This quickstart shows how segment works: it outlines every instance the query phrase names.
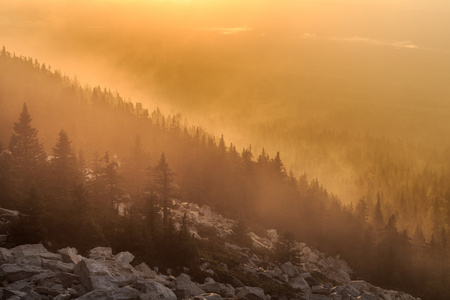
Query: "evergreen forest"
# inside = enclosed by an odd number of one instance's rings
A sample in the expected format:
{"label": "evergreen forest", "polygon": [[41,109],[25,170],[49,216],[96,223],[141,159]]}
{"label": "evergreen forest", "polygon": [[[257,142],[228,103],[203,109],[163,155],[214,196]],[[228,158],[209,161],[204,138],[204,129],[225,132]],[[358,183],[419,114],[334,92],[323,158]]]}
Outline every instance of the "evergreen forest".
{"label": "evergreen forest", "polygon": [[[253,152],[251,145],[240,150],[225,136],[214,136],[206,129],[192,124],[179,114],[166,114],[156,107],[151,108],[121,97],[118,92],[106,88],[89,86],[31,58],[15,55],[3,48],[0,55],[0,207],[20,211],[22,215],[18,221],[1,229],[9,234],[8,245],[44,242],[52,249],[73,246],[84,251],[100,244],[111,247],[116,251],[132,251],[142,261],[175,269],[183,264],[196,266],[199,254],[221,244],[212,231],[209,243],[193,239],[187,234],[185,221],[172,218],[169,209],[173,199],[209,206],[223,215],[237,220],[256,231],[273,227],[332,256],[339,254],[355,271],[354,278],[363,278],[383,287],[402,290],[425,299],[449,299],[450,273],[450,165],[448,160],[450,149],[439,151],[425,145],[414,145],[405,141],[367,135],[357,136],[345,131],[311,130],[302,135],[305,145],[313,144],[316,149],[309,149],[319,162],[324,152],[319,148],[342,149],[355,171],[356,200],[341,199],[326,188],[318,178],[310,178],[307,173],[296,174],[284,166],[283,153]],[[237,243],[248,243],[237,227],[235,237]]]}

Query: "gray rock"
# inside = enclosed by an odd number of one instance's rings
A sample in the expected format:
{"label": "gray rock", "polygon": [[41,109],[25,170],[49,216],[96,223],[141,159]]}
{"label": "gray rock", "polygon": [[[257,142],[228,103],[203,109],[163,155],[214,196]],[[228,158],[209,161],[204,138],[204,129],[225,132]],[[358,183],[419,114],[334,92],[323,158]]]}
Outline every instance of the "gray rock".
{"label": "gray rock", "polygon": [[9,283],[6,287],[7,288],[11,290],[20,290],[22,291],[29,290],[28,292],[29,294],[32,290],[31,289],[32,285],[34,287],[37,283],[42,282],[51,278],[55,276],[55,273],[51,271],[47,270],[43,270],[40,273],[27,278]]}
{"label": "gray rock", "polygon": [[34,275],[44,272],[45,271],[41,269],[36,267],[16,264],[4,264],[0,266],[0,281],[4,281],[5,280],[9,282],[16,281],[17,281],[28,278]]}
{"label": "gray rock", "polygon": [[113,258],[112,249],[109,247],[97,247],[88,251],[88,253],[87,257],[92,259],[99,260],[112,260]]}
{"label": "gray rock", "polygon": [[35,289],[38,293],[42,295],[53,296],[53,297],[65,293],[65,289],[61,284],[50,281],[45,281],[41,283],[43,284],[38,285]]}
{"label": "gray rock", "polygon": [[335,292],[333,293],[331,293],[330,296],[333,300],[343,300],[343,296]]}
{"label": "gray rock", "polygon": [[130,287],[121,287],[123,288],[107,289],[108,288],[94,290],[76,299],[79,300],[119,300],[117,299],[124,300],[141,300],[140,296],[140,292]]}
{"label": "gray rock", "polygon": [[66,292],[66,293],[58,295],[59,296],[54,297],[54,300],[69,300],[73,297],[72,296],[69,292]]}
{"label": "gray rock", "polygon": [[14,258],[9,250],[5,248],[0,248],[0,266],[1,264],[10,263],[14,263]]}
{"label": "gray rock", "polygon": [[78,253],[77,249],[76,248],[66,247],[68,248],[64,248],[57,250],[58,253],[62,255],[63,261],[63,262],[68,263],[72,263],[76,265],[81,259],[81,256],[77,255]]}
{"label": "gray rock", "polygon": [[140,279],[133,283],[132,287],[138,290],[142,293],[140,298],[143,300],[153,300],[157,299],[168,300],[176,300],[177,298],[174,292],[161,284],[150,279],[142,280]]}
{"label": "gray rock", "polygon": [[311,288],[311,292],[317,294],[323,294],[327,292],[327,290],[324,286],[320,284],[321,285],[312,286]]}
{"label": "gray rock", "polygon": [[214,293],[205,293],[194,297],[193,299],[196,300],[220,300],[224,299],[219,295]]}
{"label": "gray rock", "polygon": [[305,280],[307,278],[311,278],[312,276],[309,272],[305,272],[300,274]]}
{"label": "gray rock", "polygon": [[115,260],[122,264],[130,264],[133,259],[134,259],[134,255],[127,251],[125,252],[121,252],[117,254],[114,256],[114,260]]}
{"label": "gray rock", "polygon": [[282,275],[283,275],[283,271],[279,268],[276,265],[272,271],[274,277],[278,277]]}
{"label": "gray rock", "polygon": [[197,284],[193,283],[190,278],[187,274],[182,273],[176,278],[175,283],[175,293],[177,297],[183,299],[198,295],[205,293],[204,292]]}
{"label": "gray rock", "polygon": [[22,299],[26,297],[28,293],[17,290],[9,289],[4,289],[3,292],[5,299],[13,299],[17,298],[18,299]]}
{"label": "gray rock", "polygon": [[64,288],[68,289],[69,288],[76,284],[79,284],[80,282],[79,276],[76,275],[71,273],[59,273],[54,276],[57,278],[58,282],[62,284]]}
{"label": "gray rock", "polygon": [[288,275],[290,277],[296,277],[298,275],[298,271],[296,267],[290,262],[286,262],[280,266],[284,273]]}
{"label": "gray rock", "polygon": [[42,259],[42,267],[49,270],[53,271],[58,272],[72,273],[74,269],[74,264],[72,263],[65,263],[61,261],[51,260]]}
{"label": "gray rock", "polygon": [[43,253],[49,253],[45,247],[41,244],[24,244],[26,245],[21,245],[14,248],[10,249],[10,251],[14,258],[16,259],[21,256],[28,256],[35,255]]}
{"label": "gray rock", "polygon": [[364,300],[376,300],[380,299],[376,296],[370,293],[366,293],[366,292],[364,293],[355,299]]}
{"label": "gray rock", "polygon": [[36,255],[30,255],[26,256],[21,256],[15,259],[15,263],[24,265],[31,266],[41,267],[42,265],[42,258]]}
{"label": "gray rock", "polygon": [[231,289],[224,284],[216,282],[211,282],[210,280],[214,280],[210,278],[211,279],[206,283],[198,286],[205,292],[208,293],[220,294],[219,295],[226,298],[230,298],[234,296],[234,290]]}
{"label": "gray rock", "polygon": [[132,267],[126,264],[121,264],[113,260],[102,260],[84,259],[75,266],[74,273],[79,276],[82,284],[88,291],[92,291],[96,289],[111,288],[115,288],[126,285],[139,277],[139,273]]}
{"label": "gray rock", "polygon": [[375,287],[371,284],[363,280],[354,280],[349,283],[349,285],[361,292],[366,292],[370,291],[375,290]]}
{"label": "gray rock", "polygon": [[217,282],[212,278],[210,277],[206,277],[204,281],[204,284],[213,283]]}
{"label": "gray rock", "polygon": [[252,287],[247,286],[240,288],[236,289],[236,296],[239,298],[246,298],[249,300],[266,300],[266,298],[263,289],[258,287]]}
{"label": "gray rock", "polygon": [[144,263],[142,263],[134,267],[135,269],[136,270],[142,273],[143,273],[145,278],[155,278],[157,275],[155,271],[154,271]]}
{"label": "gray rock", "polygon": [[292,288],[296,289],[300,289],[304,292],[302,293],[309,294],[311,291],[311,289],[307,282],[306,282],[304,278],[300,277],[294,277],[296,278],[292,278],[289,280],[289,284]]}
{"label": "gray rock", "polygon": [[309,296],[309,300],[333,300],[333,299],[325,295],[317,294],[312,294]]}

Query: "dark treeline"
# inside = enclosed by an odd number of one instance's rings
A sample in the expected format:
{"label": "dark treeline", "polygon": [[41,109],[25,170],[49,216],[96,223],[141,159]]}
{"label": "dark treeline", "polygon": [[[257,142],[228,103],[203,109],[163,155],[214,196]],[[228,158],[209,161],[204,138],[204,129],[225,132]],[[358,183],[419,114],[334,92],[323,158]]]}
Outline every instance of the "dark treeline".
{"label": "dark treeline", "polygon": [[[353,205],[344,206],[315,179],[311,180],[304,174],[298,177],[285,169],[279,153],[271,157],[264,150],[258,154],[253,153],[251,147],[239,150],[232,144],[227,144],[223,136],[217,139],[199,128],[188,127],[179,115],[165,116],[157,109],[151,112],[105,89],[86,87],[33,60],[13,55],[3,50],[0,59],[0,102],[2,106],[0,172],[0,202],[1,207],[20,210],[24,215],[10,229],[11,243],[49,241],[53,247],[74,246],[84,250],[99,244],[112,246],[116,251],[129,250],[153,265],[180,265],[195,261],[199,245],[186,234],[185,220],[173,220],[170,215],[171,198],[212,206],[226,216],[240,220],[255,230],[259,227],[270,227],[293,232],[297,238],[329,254],[340,254],[357,271],[356,275],[381,286],[402,289],[427,299],[448,299],[449,272],[448,223],[443,197],[438,197],[427,213],[434,215],[426,220],[435,220],[433,234],[428,238],[424,232],[424,223],[417,222],[414,233],[404,231],[398,221],[404,217],[403,211],[390,207],[382,191],[372,192],[376,196],[363,198]],[[445,169],[441,174],[425,173],[416,181],[417,185],[403,187],[404,207],[408,213],[424,214],[422,206],[410,207],[410,197],[421,197],[413,191],[423,192],[427,185],[449,177]],[[380,167],[387,173],[395,175],[389,160],[381,157]]]}

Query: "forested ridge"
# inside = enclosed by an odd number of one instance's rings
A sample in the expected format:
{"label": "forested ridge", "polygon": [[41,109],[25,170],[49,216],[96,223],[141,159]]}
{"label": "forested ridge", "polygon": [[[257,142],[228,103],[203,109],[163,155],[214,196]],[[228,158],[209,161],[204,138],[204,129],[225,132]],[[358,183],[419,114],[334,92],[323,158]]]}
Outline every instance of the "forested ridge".
{"label": "forested ridge", "polygon": [[[313,245],[329,254],[340,254],[357,271],[357,275],[389,288],[402,289],[425,299],[448,299],[449,267],[448,227],[450,220],[450,175],[446,152],[432,151],[423,146],[425,162],[410,166],[407,143],[368,136],[357,139],[361,144],[360,150],[349,154],[356,170],[363,165],[358,185],[363,192],[358,203],[344,205],[316,179],[308,178],[307,174],[297,176],[285,169],[280,154],[252,153],[251,147],[239,149],[197,127],[191,126],[179,115],[164,116],[157,108],[150,112],[140,104],[123,99],[119,94],[99,87],[86,87],[37,61],[14,55],[3,49],[0,58],[0,105],[1,110],[0,203],[2,207],[21,211],[26,215],[8,230],[11,234],[11,245],[26,242],[49,241],[54,248],[73,245],[85,251],[100,241],[118,251],[130,250],[145,261],[155,261],[164,266],[188,261],[195,262],[199,244],[183,235],[183,226],[177,231],[165,209],[172,198],[211,206],[226,216],[232,216],[254,228],[263,227],[293,232],[298,239]],[[323,139],[324,148],[328,139],[334,139],[344,147],[347,133],[329,130],[309,139]]]}

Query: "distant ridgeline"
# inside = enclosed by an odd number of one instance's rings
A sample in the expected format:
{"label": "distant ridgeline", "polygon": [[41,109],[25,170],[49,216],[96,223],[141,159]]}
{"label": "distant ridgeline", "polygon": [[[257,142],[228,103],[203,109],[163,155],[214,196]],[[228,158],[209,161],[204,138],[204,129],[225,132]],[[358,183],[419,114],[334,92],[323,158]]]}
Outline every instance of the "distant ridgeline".
{"label": "distant ridgeline", "polygon": [[[293,233],[296,238],[332,255],[339,253],[365,279],[385,287],[405,290],[425,299],[449,299],[450,274],[447,226],[449,219],[436,218],[436,233],[427,244],[419,222],[413,241],[407,232],[399,232],[397,226],[398,214],[386,215],[381,196],[372,203],[363,199],[356,205],[344,206],[316,180],[308,180],[306,174],[299,177],[286,171],[279,153],[271,157],[263,151],[255,158],[250,147],[238,152],[233,144],[227,146],[223,137],[217,139],[200,128],[188,127],[180,115],[165,116],[157,109],[150,113],[139,103],[134,104],[105,89],[87,87],[31,59],[12,55],[3,48],[0,57],[0,206],[20,211],[23,217],[1,229],[9,234],[9,246],[47,241],[56,249],[70,245],[84,251],[100,244],[110,246],[116,251],[132,251],[140,260],[175,267],[181,264],[198,263],[198,252],[203,244],[184,235],[189,224],[182,220],[174,220],[170,213],[172,199],[209,205],[225,216],[232,216],[254,229],[272,228]],[[234,228],[238,241],[245,242],[245,238],[238,238],[244,227]],[[211,232],[211,243],[224,243]],[[428,213],[441,216],[440,204],[436,204],[436,210]],[[178,229],[172,225],[176,222],[183,224]]]}

